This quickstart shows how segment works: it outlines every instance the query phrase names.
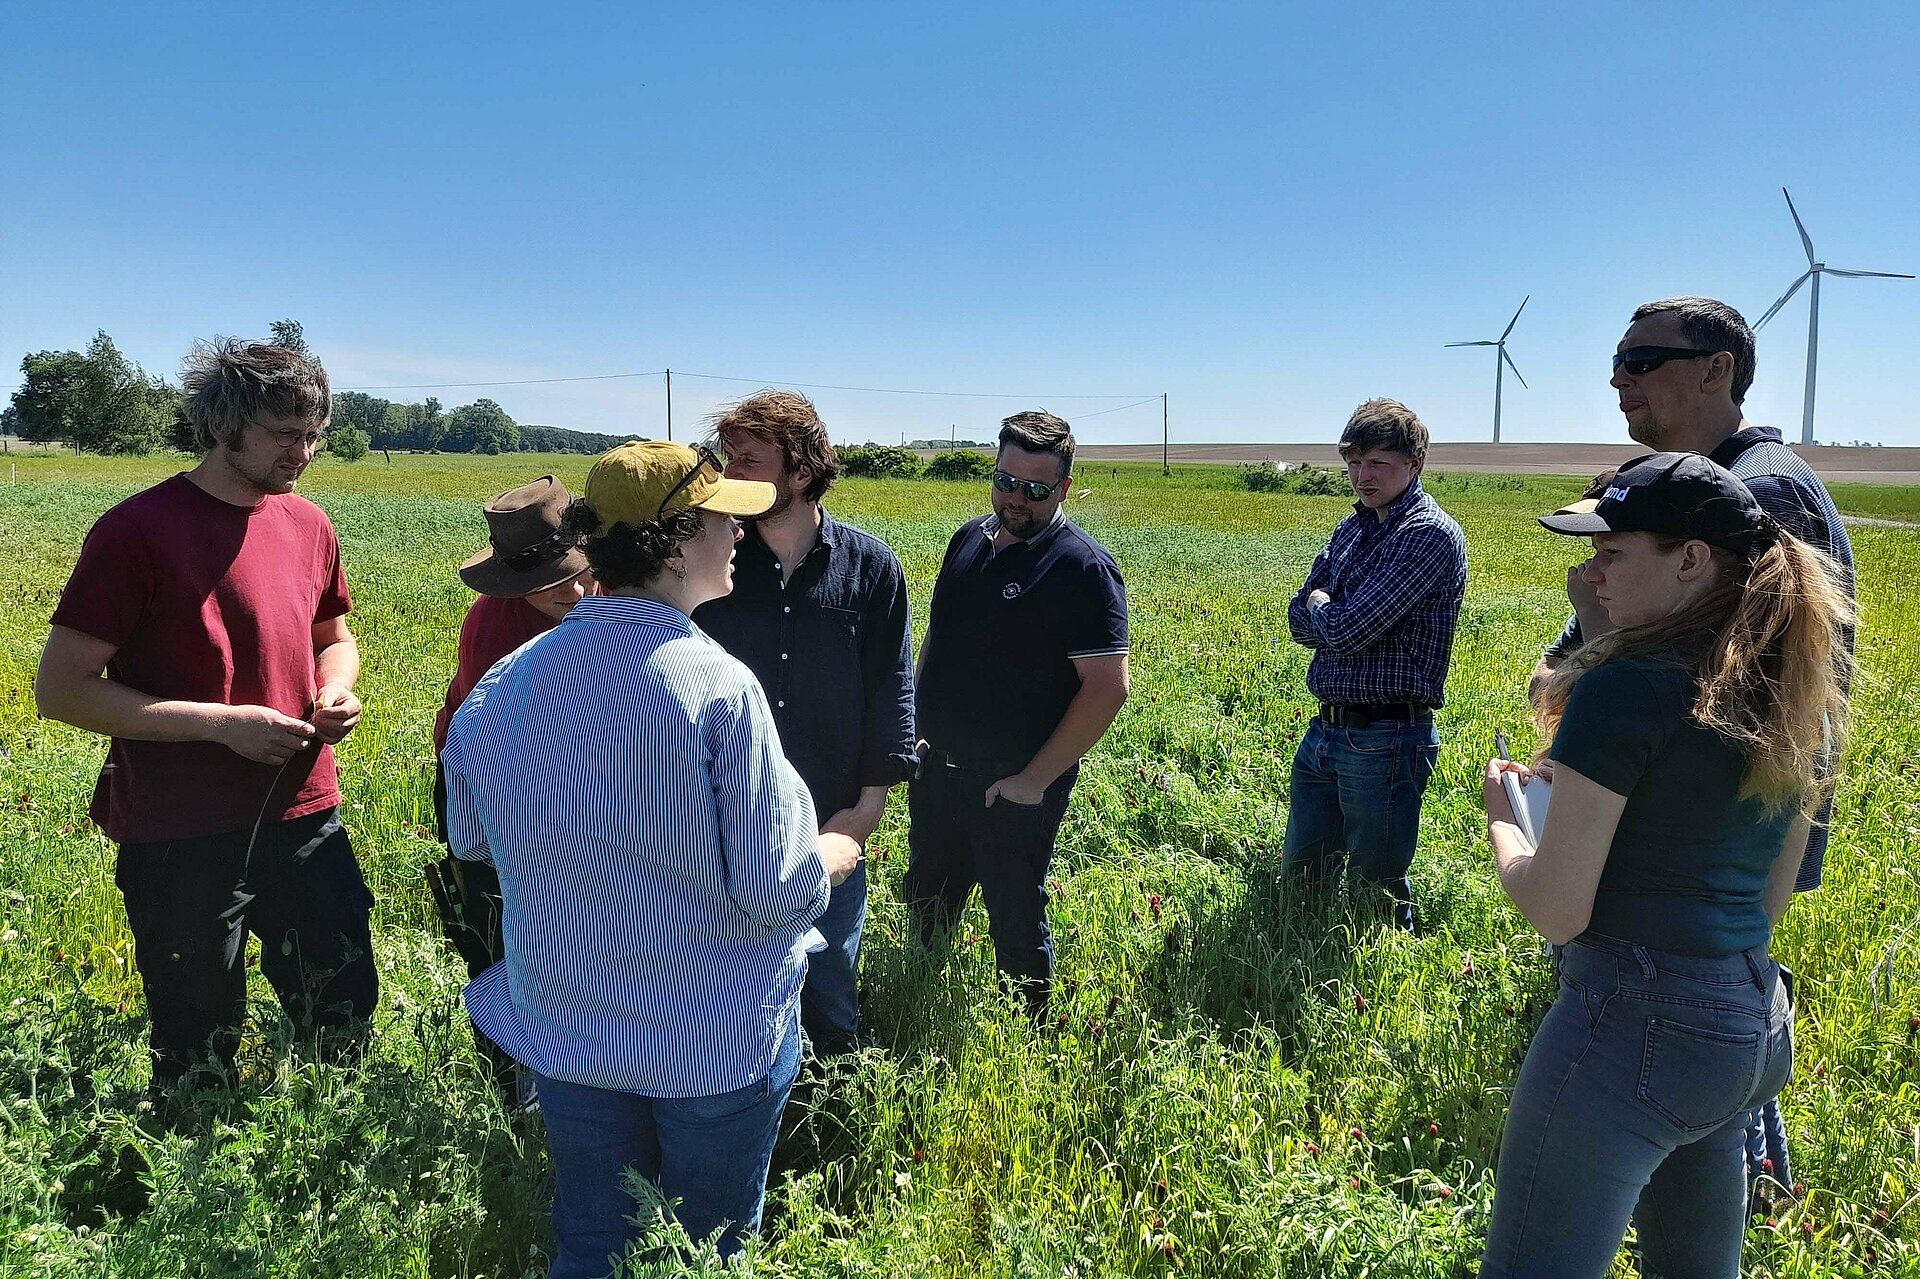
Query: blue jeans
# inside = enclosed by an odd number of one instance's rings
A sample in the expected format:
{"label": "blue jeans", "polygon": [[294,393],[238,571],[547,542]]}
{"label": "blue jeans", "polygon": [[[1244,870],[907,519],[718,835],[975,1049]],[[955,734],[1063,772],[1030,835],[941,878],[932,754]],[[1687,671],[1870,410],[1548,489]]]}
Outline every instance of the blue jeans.
{"label": "blue jeans", "polygon": [[1791,1071],[1793,1014],[1781,970],[1760,947],[1734,956],[1702,958],[1652,950],[1589,933],[1557,950],[1559,992],[1530,1047],[1513,1092],[1501,1154],[1482,1279],[1528,1276],[1574,1279],[1604,1276],[1631,1221],[1636,1226],[1644,1271],[1674,1279],[1737,1279],[1747,1200],[1744,1151],[1747,1110],[1779,1090]]}
{"label": "blue jeans", "polygon": [[1422,798],[1437,761],[1438,736],[1430,715],[1415,721],[1379,720],[1358,728],[1329,725],[1316,716],[1309,723],[1292,764],[1288,818],[1283,849],[1283,869],[1329,876],[1344,867],[1349,878],[1384,887],[1395,899],[1395,920],[1403,929],[1412,927],[1411,885],[1407,875],[1417,846]]}
{"label": "blue jeans", "polygon": [[858,1008],[857,962],[863,930],[868,892],[867,863],[862,861],[845,881],[833,887],[828,909],[814,924],[826,940],[826,949],[810,955],[801,1001],[801,1019],[816,1055],[831,1056],[854,1049],[859,1025]]}
{"label": "blue jeans", "polygon": [[556,1179],[552,1220],[557,1250],[548,1279],[585,1279],[607,1275],[638,1232],[626,1219],[638,1209],[623,1183],[623,1171],[630,1167],[679,1204],[674,1213],[691,1238],[699,1241],[725,1225],[719,1248],[724,1256],[740,1251],[742,1234],[757,1231],[761,1218],[766,1180],[780,1118],[800,1064],[800,1038],[797,1017],[786,1029],[769,1075],[739,1090],[707,1097],[660,1099],[535,1076]]}

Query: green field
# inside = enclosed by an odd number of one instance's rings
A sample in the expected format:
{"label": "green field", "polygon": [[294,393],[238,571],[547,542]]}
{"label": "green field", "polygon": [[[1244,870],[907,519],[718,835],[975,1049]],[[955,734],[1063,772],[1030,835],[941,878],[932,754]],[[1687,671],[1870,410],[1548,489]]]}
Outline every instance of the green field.
{"label": "green field", "polygon": [[[1474,1272],[1508,1086],[1550,989],[1544,946],[1500,894],[1483,834],[1479,778],[1497,726],[1532,745],[1521,686],[1566,613],[1561,582],[1576,548],[1532,524],[1581,481],[1482,475],[1430,476],[1429,488],[1467,529],[1472,567],[1415,876],[1421,934],[1384,931],[1365,905],[1302,901],[1275,884],[1290,753],[1310,709],[1283,608],[1346,502],[1243,492],[1234,468],[1091,467],[1069,508],[1119,559],[1132,595],[1134,698],[1084,769],[1056,858],[1057,1024],[1038,1034],[994,990],[984,917],[974,906],[943,970],[903,940],[904,797],[879,831],[864,966],[869,1049],[806,1086],[778,1153],[758,1274],[819,1276],[1452,1276]],[[374,890],[383,1000],[370,1059],[352,1071],[313,1066],[290,1044],[260,978],[240,1092],[173,1132],[144,1115],[144,1020],[107,841],[83,819],[104,743],[34,717],[30,684],[48,616],[89,522],[114,501],[185,463],[23,454],[0,463],[0,602],[0,1275],[518,1276],[545,1272],[546,1163],[538,1120],[515,1125],[491,1098],[457,1001],[462,971],[435,934],[421,868],[432,858],[430,723],[444,691],[467,593],[452,570],[484,537],[477,502],[550,467],[578,491],[586,457],[402,457],[316,464],[301,488],[330,511],[343,543],[363,656],[365,720],[339,753],[348,820]],[[1763,1276],[1920,1275],[1920,891],[1910,867],[1920,828],[1920,528],[1856,526],[1863,618],[1854,746],[1845,769],[1826,886],[1790,910],[1774,948],[1800,975],[1797,1074],[1784,1099],[1803,1191],[1752,1227],[1746,1272]],[[986,505],[983,485],[846,481],[831,497],[834,511],[891,542],[905,563],[918,621],[950,530]],[[1920,489],[1839,486],[1841,506],[1890,521],[1920,521]],[[139,1149],[151,1205],[125,1218],[129,1186],[104,1171],[121,1146]]]}

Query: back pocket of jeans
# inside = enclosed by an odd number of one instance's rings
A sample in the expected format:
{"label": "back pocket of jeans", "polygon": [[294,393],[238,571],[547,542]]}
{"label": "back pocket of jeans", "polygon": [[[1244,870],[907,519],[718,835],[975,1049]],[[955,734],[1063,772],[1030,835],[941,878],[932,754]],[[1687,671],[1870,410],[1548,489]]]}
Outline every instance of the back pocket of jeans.
{"label": "back pocket of jeans", "polygon": [[1658,1018],[1648,1018],[1638,1098],[1661,1117],[1685,1132],[1699,1132],[1716,1128],[1750,1105],[1760,1066],[1762,1034],[1759,1030],[1743,1033],[1712,1030]]}

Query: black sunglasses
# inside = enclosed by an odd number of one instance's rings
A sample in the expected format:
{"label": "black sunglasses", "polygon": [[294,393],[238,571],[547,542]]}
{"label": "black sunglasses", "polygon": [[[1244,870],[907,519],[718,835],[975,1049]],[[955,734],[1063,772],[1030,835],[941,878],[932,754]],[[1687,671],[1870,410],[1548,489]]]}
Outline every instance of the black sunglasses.
{"label": "black sunglasses", "polygon": [[1710,357],[1719,353],[1718,351],[1658,346],[1639,346],[1614,354],[1612,361],[1613,371],[1617,373],[1623,369],[1632,376],[1643,376],[1671,360]]}
{"label": "black sunglasses", "polygon": [[1067,481],[1065,477],[1051,485],[1038,481],[1021,479],[1001,470],[996,469],[992,476],[992,482],[995,488],[1005,493],[1022,492],[1028,500],[1038,502],[1048,498]]}
{"label": "black sunglasses", "polygon": [[663,516],[667,504],[680,492],[688,487],[706,468],[711,467],[716,475],[723,473],[723,465],[713,451],[704,445],[695,446],[697,459],[694,465],[664,496],[656,513],[656,521]]}

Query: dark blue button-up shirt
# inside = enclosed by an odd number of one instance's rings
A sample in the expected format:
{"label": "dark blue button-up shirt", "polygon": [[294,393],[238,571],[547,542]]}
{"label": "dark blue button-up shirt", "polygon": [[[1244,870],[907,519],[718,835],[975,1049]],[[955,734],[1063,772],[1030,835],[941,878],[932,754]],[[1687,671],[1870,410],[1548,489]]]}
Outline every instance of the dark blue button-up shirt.
{"label": "dark blue button-up shirt", "polygon": [[879,539],[834,519],[823,510],[818,540],[783,583],[782,567],[750,521],[735,553],[733,592],[694,611],[694,622],[755,673],[767,695],[785,755],[807,785],[821,822],[856,803],[863,786],[891,786],[911,774],[914,739],[909,610],[903,572],[893,552]]}
{"label": "dark blue button-up shirt", "polygon": [[[1466,546],[1461,529],[1414,480],[1387,509],[1384,521],[1361,502],[1337,527],[1288,608],[1291,637],[1315,651],[1307,672],[1308,689],[1318,700],[1347,705],[1394,703],[1442,704],[1453,639],[1466,582]],[[1332,602],[1315,609],[1307,601],[1314,590],[1325,590]]]}

